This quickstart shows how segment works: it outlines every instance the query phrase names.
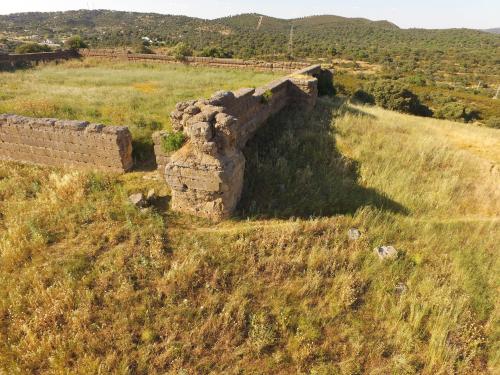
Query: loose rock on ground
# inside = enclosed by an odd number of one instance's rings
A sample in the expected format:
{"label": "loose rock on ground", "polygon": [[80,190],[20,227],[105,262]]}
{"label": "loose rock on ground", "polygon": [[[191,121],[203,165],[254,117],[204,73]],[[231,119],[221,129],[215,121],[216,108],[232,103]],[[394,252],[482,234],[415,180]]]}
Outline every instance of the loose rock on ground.
{"label": "loose rock on ground", "polygon": [[379,247],[375,247],[374,252],[378,255],[381,260],[392,259],[397,258],[398,254],[398,251],[392,246],[383,246]]}

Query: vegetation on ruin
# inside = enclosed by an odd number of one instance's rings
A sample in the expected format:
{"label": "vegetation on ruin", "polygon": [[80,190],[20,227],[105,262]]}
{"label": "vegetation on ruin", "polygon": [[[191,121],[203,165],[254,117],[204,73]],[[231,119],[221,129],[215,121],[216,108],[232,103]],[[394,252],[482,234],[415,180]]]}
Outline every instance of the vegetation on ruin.
{"label": "vegetation on ruin", "polygon": [[186,141],[186,137],[183,132],[169,132],[162,137],[162,142],[161,144],[164,152],[169,153],[179,150],[184,144]]}
{"label": "vegetation on ruin", "polygon": [[30,53],[51,52],[52,50],[51,48],[45,45],[40,44],[36,43],[25,43],[18,45],[15,49],[15,53],[23,54],[28,53]]}
{"label": "vegetation on ruin", "polygon": [[271,90],[267,90],[262,94],[261,98],[261,102],[264,104],[267,104],[271,102],[273,96],[273,92]]}
{"label": "vegetation on ruin", "polygon": [[[353,106],[341,98],[322,98],[311,114],[293,111],[279,114],[251,140],[244,152],[247,160],[243,197],[236,217],[217,225],[169,211],[169,187],[152,172],[139,172],[122,175],[44,168],[0,161],[0,373],[56,373],[207,374],[211,373],[326,374],[396,373],[401,374],[488,374],[497,372],[500,366],[498,285],[500,266],[497,254],[500,241],[500,133],[494,129],[400,114],[375,107]],[[96,63],[92,60],[0,74],[0,112],[85,119],[116,124],[131,124],[136,137],[143,129],[168,128],[167,115],[176,101],[211,94],[212,88],[254,86],[271,78],[269,74],[148,64]],[[127,201],[130,194],[155,189],[157,197],[152,208],[138,210]],[[390,244],[400,250],[397,260],[381,262],[373,252],[374,246]],[[353,227],[361,229],[362,239],[350,242],[346,232]]]}

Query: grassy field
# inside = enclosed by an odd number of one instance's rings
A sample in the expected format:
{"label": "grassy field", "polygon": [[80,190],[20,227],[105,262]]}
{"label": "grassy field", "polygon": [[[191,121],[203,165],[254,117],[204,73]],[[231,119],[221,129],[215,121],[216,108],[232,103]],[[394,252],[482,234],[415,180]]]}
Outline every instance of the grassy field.
{"label": "grassy field", "polygon": [[74,60],[60,64],[45,64],[36,69],[30,69],[13,73],[0,72],[0,113],[13,113],[36,117],[50,117],[83,120],[111,125],[125,125],[130,128],[134,138],[136,151],[141,151],[151,143],[151,134],[154,130],[169,129],[170,125],[169,115],[177,102],[184,100],[209,97],[217,90],[251,87],[263,85],[282,73],[266,73],[250,71],[216,69],[152,63],[134,63],[89,59],[81,61]]}
{"label": "grassy field", "polygon": [[[48,373],[185,374],[496,374],[500,368],[499,244],[500,240],[500,132],[492,129],[403,115],[372,107],[353,106],[338,99],[321,99],[313,113],[286,112],[278,116],[253,139],[245,150],[247,161],[243,198],[235,218],[217,225],[168,211],[169,188],[150,173],[111,175],[0,163],[0,374]],[[153,208],[139,211],[127,202],[129,193],[155,188],[160,197]],[[393,245],[400,251],[397,260],[381,262],[373,252],[374,246]],[[359,241],[349,241],[346,231],[354,226],[363,232]]]}

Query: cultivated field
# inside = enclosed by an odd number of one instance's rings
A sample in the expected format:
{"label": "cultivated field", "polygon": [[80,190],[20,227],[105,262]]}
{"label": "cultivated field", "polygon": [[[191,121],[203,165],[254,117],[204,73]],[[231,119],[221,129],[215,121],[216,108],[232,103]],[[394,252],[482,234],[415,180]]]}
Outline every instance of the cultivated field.
{"label": "cultivated field", "polygon": [[[247,161],[244,194],[236,217],[217,225],[168,211],[169,188],[152,173],[113,175],[0,163],[0,373],[243,374],[495,374],[500,368],[499,244],[500,240],[500,134],[498,130],[397,114],[374,107],[356,107],[340,99],[322,98],[313,113],[284,112],[258,133],[245,150]],[[147,130],[153,120],[167,126],[166,117],[176,100],[207,95],[222,87],[256,86],[270,79],[268,74],[166,66],[114,65],[97,66],[92,62],[73,62],[66,65],[0,75],[1,93],[0,110],[38,116],[58,116],[136,125],[134,132],[141,132],[135,120],[144,115]],[[159,195],[154,208],[139,210],[128,203],[128,194],[153,188]],[[373,252],[374,246],[393,245],[400,251],[397,260],[381,262]],[[359,227],[363,236],[355,242],[348,239],[347,230]]]}

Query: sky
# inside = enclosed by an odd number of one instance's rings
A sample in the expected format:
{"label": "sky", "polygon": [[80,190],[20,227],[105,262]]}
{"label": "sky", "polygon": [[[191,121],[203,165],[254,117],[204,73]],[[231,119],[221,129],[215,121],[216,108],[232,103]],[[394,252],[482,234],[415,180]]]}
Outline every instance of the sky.
{"label": "sky", "polygon": [[153,12],[165,14],[179,14],[202,18],[215,18],[243,13],[258,13],[281,18],[291,18],[322,14],[330,14],[351,17],[360,17],[376,20],[388,20],[404,28],[416,27],[425,28],[443,28],[462,27],[482,29],[500,27],[500,0],[421,0],[417,1],[399,0],[290,0],[255,0],[251,1],[237,0],[211,0],[207,1],[197,0],[81,0],[0,0],[0,14],[35,11],[56,11],[82,9],[105,9],[146,12]]}

